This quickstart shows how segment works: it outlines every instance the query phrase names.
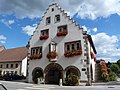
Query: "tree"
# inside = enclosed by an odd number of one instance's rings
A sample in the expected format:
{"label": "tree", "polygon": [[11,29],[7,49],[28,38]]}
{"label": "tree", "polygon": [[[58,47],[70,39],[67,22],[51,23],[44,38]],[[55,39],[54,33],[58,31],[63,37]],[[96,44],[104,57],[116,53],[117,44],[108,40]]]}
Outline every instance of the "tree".
{"label": "tree", "polygon": [[117,64],[120,68],[120,58],[117,62]]}
{"label": "tree", "polygon": [[120,72],[120,69],[118,65],[116,64],[112,64],[110,67],[111,71],[115,73],[117,76]]}

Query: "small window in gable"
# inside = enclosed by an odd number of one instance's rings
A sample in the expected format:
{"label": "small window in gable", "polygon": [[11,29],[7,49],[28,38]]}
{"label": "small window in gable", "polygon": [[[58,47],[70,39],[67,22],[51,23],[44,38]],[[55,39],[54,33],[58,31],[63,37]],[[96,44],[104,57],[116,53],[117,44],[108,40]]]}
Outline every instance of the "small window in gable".
{"label": "small window in gable", "polygon": [[49,29],[45,29],[47,30],[43,30],[42,29],[41,34],[39,38],[41,40],[45,40],[49,38]]}
{"label": "small window in gable", "polygon": [[53,13],[54,9],[54,8],[52,8],[51,10]]}
{"label": "small window in gable", "polygon": [[55,23],[58,22],[60,22],[60,15],[55,15]]}
{"label": "small window in gable", "polygon": [[47,28],[46,30],[42,30],[41,33],[41,35],[48,35],[49,34],[49,30]]}
{"label": "small window in gable", "polygon": [[51,21],[49,16],[48,18],[47,16],[46,21],[46,25],[49,25]]}

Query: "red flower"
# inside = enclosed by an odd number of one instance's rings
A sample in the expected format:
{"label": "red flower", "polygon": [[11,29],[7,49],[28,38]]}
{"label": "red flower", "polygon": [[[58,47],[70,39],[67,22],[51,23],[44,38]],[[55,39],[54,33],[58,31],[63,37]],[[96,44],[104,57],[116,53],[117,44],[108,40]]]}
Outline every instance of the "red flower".
{"label": "red flower", "polygon": [[66,31],[62,32],[57,32],[57,36],[65,36],[69,33]]}
{"label": "red flower", "polygon": [[53,52],[49,52],[47,55],[47,58],[50,59],[54,59],[58,56],[56,52],[55,51],[51,51]]}
{"label": "red flower", "polygon": [[77,56],[82,54],[82,51],[81,50],[77,50],[75,51],[66,51],[64,54],[65,57],[70,57]]}
{"label": "red flower", "polygon": [[48,38],[50,36],[46,35],[41,35],[40,38],[40,40],[44,40]]}
{"label": "red flower", "polygon": [[43,56],[40,54],[34,54],[30,56],[31,61],[33,59],[39,59]]}

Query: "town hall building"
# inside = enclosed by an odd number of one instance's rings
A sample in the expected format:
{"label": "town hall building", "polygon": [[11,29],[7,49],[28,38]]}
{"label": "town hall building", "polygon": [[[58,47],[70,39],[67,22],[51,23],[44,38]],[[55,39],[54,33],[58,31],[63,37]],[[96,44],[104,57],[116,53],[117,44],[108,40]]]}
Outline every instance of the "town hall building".
{"label": "town hall building", "polygon": [[57,3],[53,3],[55,4],[50,5],[44,14],[40,22],[34,32],[29,42],[29,47],[28,60],[29,58],[28,65],[28,82],[32,82],[37,83],[38,78],[42,79],[43,83],[52,84],[59,84],[59,83],[61,79],[63,83],[64,82],[66,77],[71,73],[72,73],[78,76],[80,80],[80,82],[83,81],[87,81],[88,79],[88,74],[90,74],[91,77],[89,77],[92,81],[95,81],[95,66],[96,60],[95,53],[96,55],[96,50],[93,43],[92,38],[89,34],[80,27],[74,20],[69,17],[65,11],[61,9]]}

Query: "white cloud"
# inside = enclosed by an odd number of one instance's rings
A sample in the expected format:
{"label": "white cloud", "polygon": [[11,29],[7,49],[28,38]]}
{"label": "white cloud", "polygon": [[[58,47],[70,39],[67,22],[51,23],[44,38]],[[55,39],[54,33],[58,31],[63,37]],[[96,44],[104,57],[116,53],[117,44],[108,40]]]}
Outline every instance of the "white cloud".
{"label": "white cloud", "polygon": [[10,25],[16,22],[14,20],[10,20],[2,19],[0,21],[1,22],[11,29],[12,29]]}
{"label": "white cloud", "polygon": [[0,35],[0,43],[3,44],[7,42],[4,40],[8,39],[3,35]]}
{"label": "white cloud", "polygon": [[97,28],[93,28],[93,31],[96,32],[97,32]]}
{"label": "white cloud", "polygon": [[111,61],[118,60],[120,56],[120,49],[118,47],[118,43],[119,41],[117,36],[113,35],[112,36],[108,35],[105,33],[97,33],[96,35],[92,35],[93,41],[95,45],[97,52],[97,58],[100,59],[106,59],[107,61]]}
{"label": "white cloud", "polygon": [[30,36],[31,35],[32,35],[35,30],[35,29],[37,26],[37,24],[33,24],[32,26],[28,25],[24,27],[22,27],[22,29],[24,32],[25,33]]}
{"label": "white cloud", "polygon": [[0,41],[2,44],[6,43],[6,41]]}
{"label": "white cloud", "polygon": [[4,35],[0,35],[0,40],[6,40],[7,39]]}
{"label": "white cloud", "polygon": [[91,34],[91,32],[97,32],[98,31],[97,27],[93,28],[90,28],[84,25],[82,26],[81,26],[85,32],[86,30],[87,32],[87,33]]}
{"label": "white cloud", "polygon": [[[63,0],[61,3],[61,0],[57,0],[56,2],[64,9],[65,9],[65,11],[69,12],[71,16],[76,14],[77,12],[77,16],[83,18],[88,18],[93,20],[99,17],[108,17],[113,14],[117,14],[120,15],[120,0],[97,0],[99,1],[93,0]],[[16,16],[20,18],[28,17],[31,18],[38,17],[42,16],[45,11],[45,10],[52,2],[52,0],[11,0],[13,1],[9,0],[0,0],[0,13],[3,14],[7,14],[5,13],[10,14],[15,13]]]}
{"label": "white cloud", "polygon": [[9,25],[10,25],[16,22],[14,20],[10,20],[8,21]]}

